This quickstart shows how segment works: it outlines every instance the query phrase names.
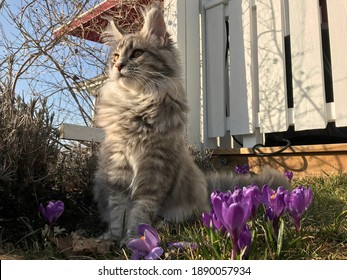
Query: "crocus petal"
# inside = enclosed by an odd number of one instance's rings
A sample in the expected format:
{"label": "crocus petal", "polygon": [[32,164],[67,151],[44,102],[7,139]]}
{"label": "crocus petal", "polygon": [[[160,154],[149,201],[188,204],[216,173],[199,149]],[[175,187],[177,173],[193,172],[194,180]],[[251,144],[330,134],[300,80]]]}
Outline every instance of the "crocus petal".
{"label": "crocus petal", "polygon": [[252,201],[251,197],[244,197],[244,198],[241,203],[242,207],[245,211],[245,215],[244,218],[245,222],[247,221],[250,216],[252,212],[251,213],[252,209]]}
{"label": "crocus petal", "polygon": [[261,202],[266,204],[267,201],[260,192],[258,186],[254,185],[253,186],[245,187],[243,189],[243,195],[245,198],[249,197],[252,205],[251,214],[254,219],[256,218],[257,210]]}
{"label": "crocus petal", "polygon": [[152,249],[147,256],[143,257],[147,260],[157,260],[163,253],[164,252],[162,248],[160,247],[156,247]]}
{"label": "crocus petal", "polygon": [[51,200],[47,205],[46,208],[46,212],[47,216],[46,217],[49,222],[49,223],[53,223],[55,220],[55,211],[54,204]]}
{"label": "crocus petal", "polygon": [[216,190],[212,192],[210,196],[210,197],[212,204],[215,197],[219,196],[220,192],[221,191]]}
{"label": "crocus petal", "polygon": [[234,192],[229,196],[231,197],[227,200],[227,204],[229,205],[233,203],[241,202],[243,198],[243,191],[241,189],[237,188],[235,188]]}
{"label": "crocus petal", "polygon": [[55,202],[53,207],[54,211],[54,221],[55,221],[61,216],[64,211],[65,207],[64,203],[61,201],[59,200]]}
{"label": "crocus petal", "polygon": [[304,208],[308,209],[311,206],[313,198],[313,192],[311,188],[308,188],[305,192],[305,201],[306,207]]}
{"label": "crocus petal", "polygon": [[160,239],[158,233],[155,228],[154,228],[151,226],[147,224],[139,224],[137,229],[140,236],[145,236],[145,232],[146,230],[150,232],[153,237],[154,235],[154,238],[158,240]]}
{"label": "crocus petal", "polygon": [[289,199],[288,206],[289,212],[293,213],[297,213],[300,215],[304,212],[305,208],[305,195],[303,191],[301,190],[296,190],[298,191],[294,191],[290,194]]}
{"label": "crocus petal", "polygon": [[220,221],[223,221],[222,208],[222,203],[224,203],[220,197],[215,197],[213,201],[212,202],[213,209],[216,216]]}
{"label": "crocus petal", "polygon": [[223,221],[218,218],[217,217],[215,213],[213,213],[211,217],[213,226],[213,230],[214,229],[218,231],[221,231],[224,235],[225,231],[225,228],[223,224]]}
{"label": "crocus petal", "polygon": [[236,173],[241,175],[242,174],[248,174],[249,172],[249,165],[247,164],[243,165],[236,165],[234,170],[235,170]]}
{"label": "crocus petal", "polygon": [[252,238],[251,232],[248,225],[246,223],[240,234],[237,243],[239,251],[242,251],[245,247],[246,249],[244,256],[247,257],[249,254]]}
{"label": "crocus petal", "polygon": [[203,212],[202,215],[202,219],[203,223],[206,227],[206,228],[210,229],[211,225],[211,212],[214,210],[211,210],[210,214]]}
{"label": "crocus petal", "polygon": [[299,214],[295,213],[293,213],[292,215],[292,219],[293,218],[296,230],[299,231],[301,226],[301,218]]}
{"label": "crocus petal", "polygon": [[268,216],[269,220],[273,221],[275,217],[274,213],[271,207],[267,207],[265,213],[267,218]]}
{"label": "crocus petal", "polygon": [[147,224],[139,224],[137,229],[139,234],[148,247],[147,251],[148,250],[149,251],[154,247],[155,247],[159,244],[160,240],[158,233],[155,228],[154,228]]}
{"label": "crocus petal", "polygon": [[269,205],[271,202],[271,195],[272,197],[275,193],[276,192],[267,185],[264,185],[262,188],[262,193],[264,198],[267,199],[267,204]]}
{"label": "crocus petal", "polygon": [[234,203],[229,206],[228,207],[226,203],[223,203],[222,208],[223,219],[223,223],[226,228],[233,239],[237,239],[240,232],[244,225],[245,221],[245,211],[239,203]]}
{"label": "crocus petal", "polygon": [[128,241],[126,245],[128,249],[133,250],[131,251],[136,251],[138,250],[148,252],[152,249],[148,244],[143,237],[141,238],[135,238]]}
{"label": "crocus petal", "polygon": [[274,212],[274,215],[277,217],[281,216],[281,215],[284,211],[285,205],[283,197],[281,194],[276,194],[276,195],[271,204],[271,206]]}
{"label": "crocus petal", "polygon": [[282,187],[279,187],[275,193],[270,197],[270,206],[272,209],[276,217],[280,217],[285,211],[286,209],[287,203],[286,203],[288,195],[288,191]]}
{"label": "crocus petal", "polygon": [[158,234],[153,234],[153,232],[149,230],[146,229],[144,233],[144,238],[149,247],[151,248],[155,247],[159,244],[160,240]]}
{"label": "crocus petal", "polygon": [[187,249],[191,249],[194,250],[198,248],[198,247],[197,243],[193,242],[188,242],[182,241],[180,242],[171,242],[167,244],[169,249],[177,249],[182,252],[183,251]]}
{"label": "crocus petal", "polygon": [[284,172],[284,176],[288,178],[289,181],[291,181],[293,177],[293,172],[286,172],[288,171]]}

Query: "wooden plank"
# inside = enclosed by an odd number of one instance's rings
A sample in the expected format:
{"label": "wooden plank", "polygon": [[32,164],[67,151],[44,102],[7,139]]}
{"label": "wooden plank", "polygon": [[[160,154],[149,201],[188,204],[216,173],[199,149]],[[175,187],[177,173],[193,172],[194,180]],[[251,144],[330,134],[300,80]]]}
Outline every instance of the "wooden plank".
{"label": "wooden plank", "polygon": [[[347,152],[347,144],[341,143],[343,144],[324,144],[308,145],[292,146],[288,149],[284,150],[281,154],[292,154],[294,150],[298,154],[317,153],[330,153]],[[213,150],[213,154],[218,155],[250,155],[254,154],[253,150],[249,148],[240,148],[238,149],[217,149]],[[265,153],[272,153],[278,150],[283,147],[265,147],[260,149]]]}
{"label": "wooden plank", "polygon": [[314,129],[325,128],[327,123],[326,119],[325,98],[322,51],[320,12],[319,4],[317,0],[289,0],[290,22],[291,50],[292,62],[293,85],[295,128],[297,130]]}
{"label": "wooden plank", "polygon": [[207,138],[211,138],[215,137],[224,136],[226,129],[226,116],[225,85],[225,60],[226,38],[224,12],[224,5],[220,4],[209,9],[205,10],[205,35],[204,33],[205,51],[204,55],[205,63],[205,73],[204,77],[205,81],[205,112],[206,116],[204,126],[207,131]]}
{"label": "wooden plank", "polygon": [[284,24],[282,20],[282,1],[274,0],[256,0],[257,10],[258,57],[259,92],[260,114],[259,124],[261,133],[266,133],[284,131],[288,129],[287,104],[285,70],[284,32]]}
{"label": "wooden plank", "polygon": [[207,51],[207,43],[205,37],[206,32],[207,28],[205,7],[210,4],[210,0],[201,0],[201,35],[202,57],[202,125],[202,145],[203,149],[212,149],[218,147],[217,138],[208,138],[208,130],[206,125],[208,120],[207,111],[207,94],[206,90],[208,81],[207,80],[207,61],[205,58],[205,54]]}
{"label": "wooden plank", "polygon": [[295,179],[302,178],[309,176],[324,176],[327,174],[335,174],[347,171],[347,152],[336,154],[318,154],[312,153],[304,155],[293,154],[289,156],[279,156],[262,158],[260,157],[248,157],[248,163],[255,172],[257,172],[265,166],[271,166],[281,172],[286,171],[290,171],[294,172]]}
{"label": "wooden plank", "polygon": [[347,112],[346,108],[347,92],[347,16],[347,0],[327,0],[327,5],[329,24],[330,49],[331,57],[331,66],[333,81],[334,98],[336,118],[336,126],[347,126]]}
{"label": "wooden plank", "polygon": [[183,73],[182,73],[185,91],[187,95],[187,101],[190,109],[187,115],[188,121],[188,125],[186,128],[187,141],[198,149],[201,149],[201,97],[200,72],[201,68],[200,61],[200,34],[199,11],[199,0],[164,0],[164,8],[168,31],[174,41],[177,41],[177,45],[180,52]]}
{"label": "wooden plank", "polygon": [[251,23],[252,10],[250,0],[241,0],[239,1],[229,1],[229,35],[230,57],[230,90],[229,94],[230,98],[230,116],[228,122],[228,128],[232,135],[252,134],[254,130],[254,125],[253,120],[254,116],[253,111],[253,92],[252,69],[252,52]]}
{"label": "wooden plank", "polygon": [[[293,153],[294,150],[295,152],[296,153],[326,153],[339,152],[343,151],[347,152],[347,145],[345,144],[319,144],[315,145],[311,145],[291,146],[280,154],[289,154]],[[261,151],[265,153],[272,153],[278,151],[278,150],[283,147],[263,147],[265,148],[261,148]],[[241,148],[240,150],[240,154],[252,154],[254,153],[252,149],[245,148]]]}
{"label": "wooden plank", "polygon": [[[233,170],[236,164],[241,164],[248,163],[253,172],[259,172],[263,167],[269,165],[281,172],[286,171],[294,171],[294,178],[300,178],[308,176],[323,176],[330,173],[347,172],[347,144],[328,144],[326,145],[318,145],[292,146],[285,152],[275,156],[267,157],[259,157],[250,151],[244,152],[244,150],[250,150],[248,149],[222,150],[221,151],[217,150],[214,151],[214,164],[217,169],[224,169],[227,171]],[[277,147],[273,147],[267,151],[275,150]]]}
{"label": "wooden plank", "polygon": [[65,139],[72,140],[87,141],[102,142],[104,138],[104,133],[102,129],[98,128],[87,127],[83,126],[64,123],[64,124],[61,125],[60,130],[60,138]]}
{"label": "wooden plank", "polygon": [[200,37],[199,4],[199,0],[185,0],[186,4],[186,66],[186,87],[187,99],[190,110],[187,115],[188,121],[187,134],[187,138],[190,143],[195,145],[199,150],[201,147],[201,132],[200,128],[201,122],[201,82],[200,73],[201,69],[200,56]]}

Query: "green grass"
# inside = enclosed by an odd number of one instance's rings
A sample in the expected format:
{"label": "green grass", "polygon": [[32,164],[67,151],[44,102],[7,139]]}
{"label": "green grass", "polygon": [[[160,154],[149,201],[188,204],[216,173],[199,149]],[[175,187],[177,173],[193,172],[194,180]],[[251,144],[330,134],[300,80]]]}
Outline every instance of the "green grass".
{"label": "green grass", "polygon": [[[313,191],[313,203],[303,216],[301,232],[297,233],[290,217],[286,216],[284,220],[284,233],[282,246],[280,252],[277,252],[276,241],[269,241],[269,233],[267,235],[266,222],[258,220],[252,226],[253,230],[253,241],[250,255],[250,259],[299,259],[347,259],[347,174],[342,174],[335,175],[327,175],[316,178],[312,177],[300,180],[295,180],[292,185],[296,186],[303,185],[312,187]],[[179,254],[176,252],[166,252],[165,259],[231,259],[231,243],[230,238],[221,235],[205,228],[200,221],[194,224],[184,224],[176,226],[174,231],[178,234],[172,235],[172,226],[165,225],[163,229],[159,230],[163,243],[175,241],[186,241],[195,242],[199,245],[197,250],[192,250]]]}
{"label": "green grass", "polygon": [[[312,205],[304,214],[300,233],[298,234],[289,216],[285,217],[284,222],[283,241],[279,249],[276,243],[268,233],[266,222],[259,219],[252,225],[253,231],[253,242],[249,259],[279,259],[283,260],[292,259],[317,259],[332,260],[347,259],[347,174],[342,173],[337,175],[327,175],[320,177],[310,177],[292,182],[294,186],[303,185],[312,187],[314,195]],[[160,236],[164,250],[163,259],[231,259],[231,242],[229,237],[222,236],[215,232],[205,228],[199,220],[195,222],[176,225],[164,224],[159,230]],[[73,258],[84,259],[125,259],[130,258],[131,254],[128,250],[115,247],[105,254],[97,254],[93,253],[75,256],[63,254],[57,250],[54,245],[37,237],[41,232],[41,228],[34,228],[30,225],[30,221],[23,218],[22,223],[26,230],[19,242],[9,245],[4,238],[0,228],[0,254],[14,254],[26,259],[69,259]],[[184,253],[167,249],[166,243],[180,241],[194,242],[198,244],[198,250],[187,249]]]}

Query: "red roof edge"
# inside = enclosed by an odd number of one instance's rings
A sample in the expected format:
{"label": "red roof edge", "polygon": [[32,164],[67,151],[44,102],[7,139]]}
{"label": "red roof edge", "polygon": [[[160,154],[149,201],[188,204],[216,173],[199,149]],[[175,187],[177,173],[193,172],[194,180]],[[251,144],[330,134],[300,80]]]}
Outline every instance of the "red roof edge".
{"label": "red roof edge", "polygon": [[[54,38],[59,38],[65,35],[70,35],[78,37],[96,42],[101,42],[101,30],[103,30],[108,23],[106,17],[111,15],[112,11],[116,11],[121,5],[126,9],[131,10],[131,4],[142,5],[147,5],[153,1],[151,0],[146,0],[134,1],[134,3],[127,1],[124,4],[123,1],[117,0],[106,0],[93,8],[87,11],[75,19],[64,25],[60,27],[53,32]],[[135,15],[128,19],[129,22],[134,20],[134,16],[139,16]],[[125,17],[122,21],[128,21]],[[161,2],[164,0],[160,0]]]}

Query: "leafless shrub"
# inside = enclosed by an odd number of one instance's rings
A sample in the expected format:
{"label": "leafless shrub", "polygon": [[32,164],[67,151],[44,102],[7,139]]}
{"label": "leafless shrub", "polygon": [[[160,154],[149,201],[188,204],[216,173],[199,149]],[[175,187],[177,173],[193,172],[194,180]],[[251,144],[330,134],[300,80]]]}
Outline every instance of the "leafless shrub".
{"label": "leafless shrub", "polygon": [[79,143],[77,145],[76,143],[70,147],[66,148],[62,148],[60,152],[58,157],[57,164],[56,185],[63,191],[69,192],[74,191],[80,192],[85,191],[90,189],[91,184],[96,167],[97,158],[96,156],[98,147],[98,143],[90,143],[86,146]]}
{"label": "leafless shrub", "polygon": [[11,98],[7,93],[2,93],[0,97],[0,179],[1,185],[13,186],[14,185],[26,186],[38,183],[48,182],[51,178],[52,172],[58,152],[57,144],[55,140],[57,136],[57,132],[53,125],[53,115],[50,114],[45,99],[40,102],[36,99],[31,100],[27,105],[20,97]]}

